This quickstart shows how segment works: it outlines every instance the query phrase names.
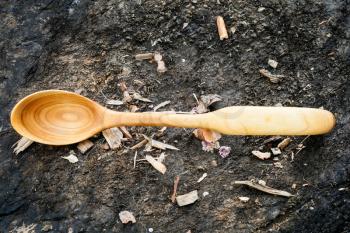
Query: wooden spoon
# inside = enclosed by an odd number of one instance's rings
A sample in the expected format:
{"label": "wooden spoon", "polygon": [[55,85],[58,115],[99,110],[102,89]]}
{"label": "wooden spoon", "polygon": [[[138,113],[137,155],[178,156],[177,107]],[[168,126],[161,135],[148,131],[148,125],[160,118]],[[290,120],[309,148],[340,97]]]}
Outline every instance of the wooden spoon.
{"label": "wooden spoon", "polygon": [[309,108],[285,107],[269,107],[243,106],[227,107],[213,112],[202,114],[180,114],[161,112],[147,112],[141,113],[119,112],[110,110],[87,98],[74,93],[58,90],[47,90],[34,93],[26,97],[16,104],[11,114],[11,123],[15,130],[23,136],[40,143],[54,145],[65,145],[79,142],[90,137],[104,129],[116,126],[163,126],[193,128],[207,128],[224,134],[237,135],[311,135],[327,133],[335,126],[335,119],[333,114],[326,110]]}

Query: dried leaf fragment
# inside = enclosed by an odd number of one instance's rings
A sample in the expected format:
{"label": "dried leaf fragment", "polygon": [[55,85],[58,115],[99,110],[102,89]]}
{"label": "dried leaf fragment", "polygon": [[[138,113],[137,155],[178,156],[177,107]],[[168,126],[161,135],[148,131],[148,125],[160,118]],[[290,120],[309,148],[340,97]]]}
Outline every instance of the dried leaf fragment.
{"label": "dried leaf fragment", "polygon": [[179,150],[179,149],[171,145],[158,141],[144,135],[143,135],[146,140],[148,141],[148,145],[152,147],[153,147],[164,150],[168,149],[175,150]]}
{"label": "dried leaf fragment", "polygon": [[152,101],[149,99],[143,97],[138,93],[134,93],[133,96],[133,98],[140,101],[147,102],[151,103]]}
{"label": "dried leaf fragment", "polygon": [[78,159],[75,155],[74,151],[70,151],[70,154],[67,156],[62,156],[62,158],[67,160],[71,163],[75,163],[78,162]]}
{"label": "dried leaf fragment", "polygon": [[112,150],[118,149],[121,145],[121,142],[123,137],[123,133],[116,127],[112,127],[114,128],[107,129],[102,131],[102,133],[108,144]]}
{"label": "dried leaf fragment", "polygon": [[193,203],[198,200],[198,191],[196,190],[193,191],[186,194],[182,195],[176,197],[177,204],[180,206],[185,206]]}
{"label": "dried leaf fragment", "polygon": [[295,196],[290,193],[285,191],[284,191],[272,188],[265,185],[259,184],[255,182],[251,181],[234,181],[234,184],[239,184],[246,185],[250,187],[254,188],[263,192],[269,193],[270,194],[282,196],[287,197]]}
{"label": "dried leaf fragment", "polygon": [[86,153],[88,150],[92,148],[94,144],[89,140],[85,140],[81,142],[77,145],[77,147],[82,154]]}
{"label": "dried leaf fragment", "polygon": [[165,101],[159,104],[152,109],[155,111],[159,110],[158,109],[163,107],[171,103],[171,101],[167,100],[169,101]]}
{"label": "dried leaf fragment", "polygon": [[227,146],[221,146],[219,149],[219,154],[222,158],[226,158],[230,153],[231,151],[231,147]]}
{"label": "dried leaf fragment", "polygon": [[33,141],[25,137],[22,137],[22,138],[18,140],[14,145],[13,143],[12,149],[14,146],[13,152],[17,155],[21,152],[28,148],[33,142]]}
{"label": "dried leaf fragment", "polygon": [[146,155],[146,159],[154,168],[160,172],[160,173],[165,174],[166,170],[166,166],[157,160],[153,157],[149,155]]}
{"label": "dried leaf fragment", "polygon": [[262,152],[255,150],[251,152],[253,153],[252,154],[258,158],[262,160],[269,159],[271,157],[271,153],[269,152]]}
{"label": "dried leaf fragment", "polygon": [[267,77],[270,81],[271,82],[273,83],[277,83],[281,80],[279,79],[286,77],[283,75],[277,75],[271,74],[268,70],[264,69],[260,69],[259,71],[262,76]]}
{"label": "dried leaf fragment", "polygon": [[132,213],[128,211],[122,211],[119,213],[119,217],[121,221],[123,224],[127,224],[129,222],[136,223],[136,220]]}
{"label": "dried leaf fragment", "polygon": [[112,100],[107,100],[106,104],[111,105],[119,106],[124,104],[124,102],[120,100],[114,100],[110,99]]}

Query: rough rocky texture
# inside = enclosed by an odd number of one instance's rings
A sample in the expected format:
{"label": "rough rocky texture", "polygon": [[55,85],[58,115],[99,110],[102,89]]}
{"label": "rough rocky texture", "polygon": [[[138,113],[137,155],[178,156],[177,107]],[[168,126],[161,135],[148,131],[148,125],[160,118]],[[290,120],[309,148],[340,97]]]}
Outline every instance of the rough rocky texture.
{"label": "rough rocky texture", "polygon": [[[0,232],[15,231],[22,227],[36,231],[67,232],[144,232],[151,227],[157,232],[229,232],[349,232],[350,200],[348,187],[350,167],[349,141],[350,97],[350,47],[349,4],[345,1],[286,1],[172,1],[138,0],[90,1],[86,0],[44,1],[0,1]],[[171,151],[166,158],[167,173],[163,176],[142,161],[133,169],[133,151],[106,151],[100,146],[105,143],[101,135],[91,139],[96,144],[86,155],[79,154],[75,146],[55,147],[35,144],[16,157],[10,147],[19,137],[9,125],[9,111],[19,99],[35,91],[52,88],[77,91],[103,104],[107,98],[122,99],[117,85],[122,79],[129,87],[157,104],[167,100],[173,100],[164,110],[190,111],[196,104],[192,94],[220,94],[224,101],[214,104],[214,109],[231,105],[271,105],[323,107],[336,113],[337,125],[334,131],[325,136],[311,137],[304,142],[306,147],[291,161],[291,153],[303,138],[293,138],[293,142],[280,158],[283,168],[273,166],[271,161],[259,161],[250,152],[259,148],[265,138],[247,137],[224,137],[220,144],[232,146],[231,156],[223,160],[216,154],[203,152],[199,141],[192,137],[190,130],[170,129],[159,139],[178,147],[181,151]],[[244,187],[233,186],[232,181],[252,178],[263,179],[270,186],[298,194],[292,198],[275,197]],[[197,189],[201,198],[193,205],[180,208],[170,202],[174,176],[181,174],[178,193],[185,193]],[[164,75],[158,75],[155,64],[133,59],[136,53],[160,51],[168,69]],[[214,18],[218,15],[224,16],[228,29],[235,27],[236,31],[228,40],[219,41]],[[273,73],[285,75],[279,84],[272,84],[258,74],[262,67]],[[126,208],[134,213],[137,223],[124,226],[118,218],[118,213]],[[75,150],[80,160],[73,165],[60,157],[68,154],[70,150]],[[150,135],[156,128],[129,128],[131,134],[142,133]],[[135,102],[142,111],[151,111],[149,104]],[[267,65],[268,59],[276,60],[279,66],[274,70]],[[124,147],[132,146],[143,138],[135,138],[124,143]],[[251,197],[248,203],[239,202],[238,196]],[[206,171],[209,176],[200,183],[195,182]],[[115,106],[116,110],[126,111],[125,106]],[[147,154],[139,149],[139,159]],[[204,191],[210,192],[207,197],[201,196]],[[158,157],[160,151],[149,153]],[[291,188],[293,183],[297,185],[295,191]]]}

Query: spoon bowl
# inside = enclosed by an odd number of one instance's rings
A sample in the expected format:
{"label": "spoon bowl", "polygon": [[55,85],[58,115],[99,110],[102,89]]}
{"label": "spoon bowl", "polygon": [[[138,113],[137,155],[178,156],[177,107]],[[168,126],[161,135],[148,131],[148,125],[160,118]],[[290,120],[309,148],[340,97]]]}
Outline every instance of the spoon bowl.
{"label": "spoon bowl", "polygon": [[89,99],[74,93],[60,90],[49,90],[37,92],[22,99],[13,109],[11,115],[11,123],[18,133],[28,138],[41,143],[55,145],[64,145],[79,142],[89,137],[102,130],[101,126],[103,121],[103,113],[106,109],[95,102]]}

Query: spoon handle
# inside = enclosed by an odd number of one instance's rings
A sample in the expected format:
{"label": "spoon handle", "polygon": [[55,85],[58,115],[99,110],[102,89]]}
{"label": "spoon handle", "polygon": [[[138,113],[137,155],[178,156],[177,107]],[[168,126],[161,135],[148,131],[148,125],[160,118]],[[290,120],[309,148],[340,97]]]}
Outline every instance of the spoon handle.
{"label": "spoon handle", "polygon": [[161,112],[125,113],[108,110],[105,112],[103,126],[105,128],[109,128],[115,126],[161,126],[191,128],[204,128],[213,130],[224,134],[235,135],[314,135],[327,133],[334,127],[335,123],[334,115],[328,111],[320,109],[308,108],[286,107],[269,107],[247,106],[236,106],[221,109],[213,112],[202,114],[180,114]]}

